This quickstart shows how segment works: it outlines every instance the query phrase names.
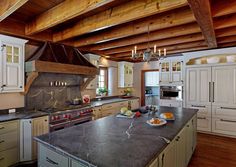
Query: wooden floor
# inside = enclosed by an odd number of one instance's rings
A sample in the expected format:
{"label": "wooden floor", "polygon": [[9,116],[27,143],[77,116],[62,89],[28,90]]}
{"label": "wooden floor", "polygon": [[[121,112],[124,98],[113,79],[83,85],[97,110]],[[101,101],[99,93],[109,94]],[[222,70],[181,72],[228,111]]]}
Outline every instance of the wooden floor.
{"label": "wooden floor", "polygon": [[224,137],[210,135],[206,134],[198,133],[197,144],[197,146],[193,156],[188,166],[189,167],[236,167],[236,139]]}

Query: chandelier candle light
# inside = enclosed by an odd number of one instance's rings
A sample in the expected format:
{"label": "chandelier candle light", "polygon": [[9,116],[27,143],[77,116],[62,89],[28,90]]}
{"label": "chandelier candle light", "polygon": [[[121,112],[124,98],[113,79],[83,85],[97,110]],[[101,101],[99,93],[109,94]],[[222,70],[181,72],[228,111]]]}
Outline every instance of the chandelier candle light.
{"label": "chandelier candle light", "polygon": [[166,57],[166,48],[163,49],[163,57],[162,54],[162,50],[160,49],[158,49],[158,54],[157,51],[157,46],[155,45],[154,44],[153,51],[150,49],[149,44],[149,24],[148,26],[148,45],[147,49],[143,52],[137,53],[137,46],[134,47],[134,50],[132,50],[132,59],[137,59],[142,56],[144,61],[145,61],[149,62],[152,58],[156,58],[154,59],[158,60],[162,59]]}

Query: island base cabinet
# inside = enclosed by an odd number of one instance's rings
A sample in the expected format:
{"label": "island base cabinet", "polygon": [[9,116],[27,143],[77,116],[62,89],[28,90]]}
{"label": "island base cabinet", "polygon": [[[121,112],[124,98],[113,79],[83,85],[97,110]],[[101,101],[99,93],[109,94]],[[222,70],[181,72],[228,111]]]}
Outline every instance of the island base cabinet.
{"label": "island base cabinet", "polygon": [[176,165],[176,149],[175,144],[176,144],[175,142],[171,142],[167,147],[161,154],[159,157],[159,167],[175,167]]}
{"label": "island base cabinet", "polygon": [[0,166],[3,167],[7,167],[13,165],[11,164],[15,164],[19,161],[19,157],[18,150],[17,148],[12,148],[14,149],[10,149],[5,151],[0,152]]}
{"label": "island base cabinet", "polygon": [[38,144],[39,148],[38,147],[39,152],[37,153],[39,153],[38,160],[38,166],[41,167],[69,167],[69,158],[49,149],[47,147],[42,145],[43,144]]}
{"label": "island base cabinet", "polygon": [[[159,166],[157,165],[159,167],[184,167],[188,166],[188,164],[191,158],[196,146],[196,138],[197,128],[196,130],[197,124],[197,116],[195,115],[186,125],[178,134],[174,139],[165,149],[159,156]],[[153,166],[148,166],[151,167]]]}
{"label": "island base cabinet", "polygon": [[71,164],[70,167],[88,167],[88,166],[77,161],[73,160],[71,160]]}

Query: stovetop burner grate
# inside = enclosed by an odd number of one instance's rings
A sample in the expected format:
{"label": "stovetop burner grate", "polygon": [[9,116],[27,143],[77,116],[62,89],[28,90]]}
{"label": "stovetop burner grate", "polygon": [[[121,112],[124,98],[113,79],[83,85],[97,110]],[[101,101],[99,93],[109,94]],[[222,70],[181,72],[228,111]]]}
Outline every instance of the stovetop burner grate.
{"label": "stovetop burner grate", "polygon": [[40,111],[48,113],[53,113],[61,111],[74,110],[83,109],[81,108],[91,107],[91,105],[89,104],[85,104],[81,105],[70,105],[63,108],[57,108],[51,107],[47,108],[43,108],[38,111]]}

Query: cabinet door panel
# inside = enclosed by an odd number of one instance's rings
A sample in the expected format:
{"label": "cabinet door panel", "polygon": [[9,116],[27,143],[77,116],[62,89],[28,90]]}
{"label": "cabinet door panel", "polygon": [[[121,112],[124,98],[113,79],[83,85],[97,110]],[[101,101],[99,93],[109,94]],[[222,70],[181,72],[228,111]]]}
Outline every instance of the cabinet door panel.
{"label": "cabinet door panel", "polygon": [[17,163],[19,159],[18,151],[17,148],[13,148],[15,149],[11,149],[4,151],[0,152],[0,166],[3,167],[7,167]]}
{"label": "cabinet door panel", "polygon": [[164,167],[176,167],[176,151],[175,142],[171,142],[163,152],[163,153],[160,154],[159,159],[159,166]]}
{"label": "cabinet door panel", "polygon": [[197,95],[198,93],[197,94],[198,88],[198,82],[197,84],[198,79],[197,76],[198,72],[197,68],[192,68],[194,69],[187,69],[186,87],[187,100],[187,104],[192,103],[197,103],[198,101]]}
{"label": "cabinet door panel", "polygon": [[199,79],[198,79],[199,81],[198,90],[197,92],[199,93],[198,98],[199,103],[210,103],[210,90],[211,74],[211,68],[200,68],[199,71]]}
{"label": "cabinet door panel", "polygon": [[230,67],[223,66],[221,67],[213,67],[212,70],[213,91],[213,105],[218,105],[229,104],[233,93],[233,83],[232,68]]}
{"label": "cabinet door panel", "polygon": [[232,96],[233,105],[236,105],[236,85],[235,87],[236,83],[236,68],[234,65],[233,70],[233,85],[234,85],[232,90],[233,92],[233,98]]}
{"label": "cabinet door panel", "polygon": [[[186,163],[186,153],[185,155],[186,149],[186,128],[184,128],[179,134],[176,139],[176,167],[184,167]],[[190,155],[192,155],[191,153]]]}

